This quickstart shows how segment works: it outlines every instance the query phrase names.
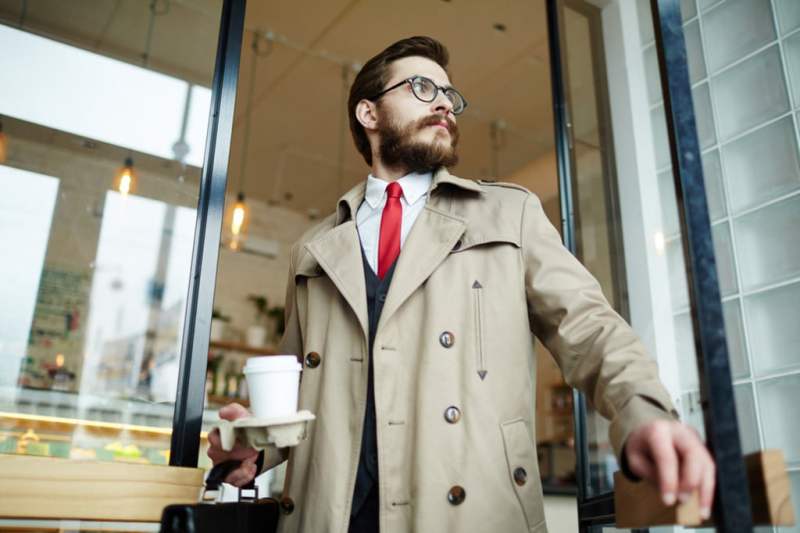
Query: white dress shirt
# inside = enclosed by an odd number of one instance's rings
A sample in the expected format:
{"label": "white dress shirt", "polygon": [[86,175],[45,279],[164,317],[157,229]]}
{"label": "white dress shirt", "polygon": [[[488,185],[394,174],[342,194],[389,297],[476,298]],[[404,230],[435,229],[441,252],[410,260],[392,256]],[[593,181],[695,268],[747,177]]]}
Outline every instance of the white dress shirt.
{"label": "white dress shirt", "polygon": [[[378,259],[380,227],[383,210],[387,199],[386,189],[390,183],[370,174],[367,179],[365,197],[356,214],[356,223],[361,243],[368,262],[374,273],[378,272]],[[411,173],[397,180],[403,190],[401,200],[402,210],[401,249],[412,226],[425,205],[432,180],[432,173]]]}

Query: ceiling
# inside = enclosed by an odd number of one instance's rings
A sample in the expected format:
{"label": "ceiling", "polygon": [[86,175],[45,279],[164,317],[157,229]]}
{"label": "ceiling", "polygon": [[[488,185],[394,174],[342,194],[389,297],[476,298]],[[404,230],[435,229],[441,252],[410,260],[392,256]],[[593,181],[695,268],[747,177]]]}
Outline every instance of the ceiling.
{"label": "ceiling", "polygon": [[[449,47],[451,81],[465,95],[471,107],[458,119],[461,132],[460,161],[454,172],[465,177],[508,176],[554,149],[544,0],[410,0],[400,3],[383,0],[250,0],[247,8],[229,175],[230,189],[314,215],[330,212],[338,195],[365,177],[368,169],[352,145],[344,109],[348,87],[358,66],[392,42],[411,35],[431,35]],[[0,21],[142,66],[150,15],[148,0],[0,0]],[[221,0],[161,0],[157,2],[147,67],[209,87],[213,73]],[[581,68],[581,57],[572,59],[569,71],[573,92],[590,84],[591,68]],[[251,44],[256,34],[263,36],[269,32],[270,40],[261,39],[253,73]],[[250,133],[246,153],[244,139],[248,118]],[[254,74],[253,97],[249,102],[250,82]]]}

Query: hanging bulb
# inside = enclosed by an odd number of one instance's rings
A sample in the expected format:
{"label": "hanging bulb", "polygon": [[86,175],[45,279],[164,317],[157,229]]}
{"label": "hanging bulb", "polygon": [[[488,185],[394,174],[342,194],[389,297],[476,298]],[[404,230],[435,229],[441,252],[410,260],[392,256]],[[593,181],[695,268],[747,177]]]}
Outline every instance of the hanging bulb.
{"label": "hanging bulb", "polygon": [[124,163],[124,166],[120,168],[115,176],[113,188],[124,196],[135,193],[138,178],[133,166],[133,160],[131,157],[127,157]]}
{"label": "hanging bulb", "polygon": [[230,220],[230,230],[231,236],[229,245],[231,249],[236,250],[240,248],[241,243],[244,239],[249,221],[249,208],[245,202],[244,193],[240,192],[237,196],[237,200],[231,211]]}
{"label": "hanging bulb", "polygon": [[2,122],[0,122],[0,164],[4,164],[6,162],[7,154],[7,138],[3,131]]}

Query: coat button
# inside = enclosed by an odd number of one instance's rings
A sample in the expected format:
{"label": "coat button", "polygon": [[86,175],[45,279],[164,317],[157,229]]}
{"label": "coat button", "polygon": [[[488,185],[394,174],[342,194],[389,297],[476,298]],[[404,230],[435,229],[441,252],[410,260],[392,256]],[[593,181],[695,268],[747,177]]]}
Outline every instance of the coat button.
{"label": "coat button", "polygon": [[292,513],[294,509],[295,505],[293,500],[289,497],[285,497],[280,500],[280,506],[283,513],[288,515]]}
{"label": "coat button", "polygon": [[448,494],[448,501],[453,505],[460,505],[465,499],[465,492],[464,488],[458,485],[454,485],[449,491]]}
{"label": "coat button", "polygon": [[307,367],[311,368],[315,368],[320,365],[321,360],[321,356],[316,352],[311,352],[306,355],[305,362]]}
{"label": "coat button", "polygon": [[444,416],[447,422],[454,424],[460,420],[461,416],[461,412],[459,408],[455,406],[449,406],[445,411]]}
{"label": "coat button", "polygon": [[454,251],[456,251],[460,249],[462,245],[462,241],[459,239],[454,245],[452,249]]}
{"label": "coat button", "polygon": [[441,345],[446,348],[449,348],[453,346],[455,339],[454,333],[446,331],[440,334],[439,340]]}
{"label": "coat button", "polygon": [[513,473],[514,480],[518,486],[522,486],[526,483],[527,479],[527,473],[525,469],[521,467],[517,467]]}

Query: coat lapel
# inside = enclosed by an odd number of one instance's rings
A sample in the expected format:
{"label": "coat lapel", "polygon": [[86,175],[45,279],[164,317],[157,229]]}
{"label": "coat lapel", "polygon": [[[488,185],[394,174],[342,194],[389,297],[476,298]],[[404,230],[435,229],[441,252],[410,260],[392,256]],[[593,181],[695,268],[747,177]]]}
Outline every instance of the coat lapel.
{"label": "coat lapel", "polygon": [[431,206],[426,206],[417,219],[400,253],[388,294],[381,314],[378,330],[422,283],[431,275],[436,268],[448,255],[466,228],[464,220],[442,212]]}
{"label": "coat lapel", "polygon": [[380,319],[378,329],[390,319],[393,314],[408,298],[434,271],[447,257],[466,228],[466,222],[463,218],[450,213],[445,204],[449,205],[449,199],[440,187],[445,183],[476,193],[480,193],[480,187],[474,182],[451,176],[444,168],[436,173],[429,192],[430,196],[425,207],[416,220],[402,248]]}
{"label": "coat lapel", "polygon": [[355,213],[364,196],[365,183],[360,183],[340,199],[337,210],[336,225],[317,238],[307,243],[306,248],[324,270],[356,315],[366,338],[368,338],[368,332],[365,277],[359,237],[355,221]]}

